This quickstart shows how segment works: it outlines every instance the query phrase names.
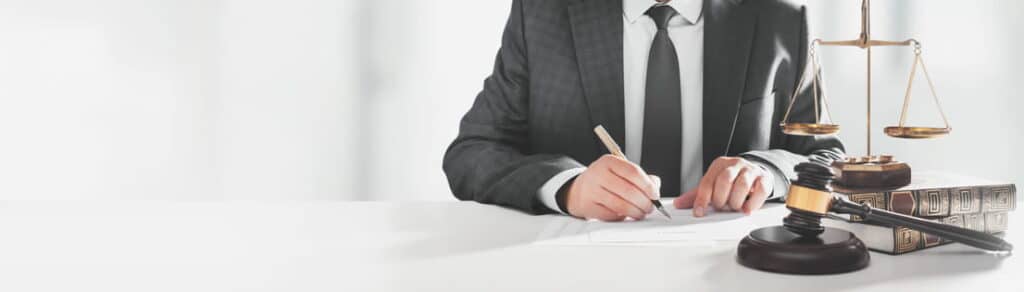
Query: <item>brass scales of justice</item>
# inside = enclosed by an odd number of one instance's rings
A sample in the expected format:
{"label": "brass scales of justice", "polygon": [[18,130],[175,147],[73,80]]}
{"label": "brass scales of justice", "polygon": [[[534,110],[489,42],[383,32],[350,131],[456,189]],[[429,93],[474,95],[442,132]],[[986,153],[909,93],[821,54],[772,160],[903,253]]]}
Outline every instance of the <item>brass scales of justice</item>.
{"label": "brass scales of justice", "polygon": [[[798,95],[794,92],[781,125],[785,134],[809,136],[838,134],[839,126],[831,122],[831,116],[824,90],[819,91],[821,70],[816,51],[817,46],[851,46],[867,50],[867,137],[867,155],[834,162],[823,159],[811,159],[793,167],[798,177],[791,184],[786,200],[786,206],[790,213],[782,219],[782,225],[762,227],[752,231],[737,244],[736,259],[741,265],[758,270],[789,274],[835,274],[855,271],[867,267],[870,262],[870,255],[864,242],[850,231],[823,225],[823,219],[846,221],[858,224],[867,224],[863,221],[849,221],[839,215],[859,216],[865,220],[885,226],[902,226],[992,252],[1008,254],[1013,250],[1013,245],[998,237],[987,233],[876,208],[866,203],[854,202],[844,196],[833,193],[832,184],[856,188],[886,188],[903,186],[910,183],[911,173],[909,164],[894,160],[890,155],[871,155],[871,76],[872,48],[876,46],[899,46],[912,47],[915,56],[906,91],[898,125],[885,128],[885,133],[891,137],[907,139],[931,138],[948,135],[951,129],[939,103],[933,84],[921,57],[921,43],[916,40],[894,41],[873,40],[870,36],[869,0],[862,0],[862,30],[859,39],[842,41],[829,41],[815,40],[809,45],[810,73],[805,69],[798,83],[797,92],[804,87],[808,74],[812,76],[815,123],[790,123],[789,116]],[[945,123],[944,128],[907,126],[907,113],[910,103],[912,84],[919,65],[924,72],[934,100]],[[828,122],[821,122],[822,111],[827,114]],[[819,107],[819,92],[823,105]]]}
{"label": "brass scales of justice", "polygon": [[[922,47],[920,42],[912,38],[902,41],[875,40],[871,38],[870,27],[870,0],[863,0],[861,10],[861,32],[859,38],[851,40],[827,41],[816,39],[811,42],[809,50],[810,68],[804,68],[781,125],[784,134],[805,136],[832,135],[839,133],[840,125],[833,123],[821,76],[821,68],[816,49],[820,46],[839,46],[856,47],[866,50],[867,76],[866,80],[867,120],[867,155],[857,157],[848,157],[844,160],[834,162],[832,166],[840,171],[836,182],[841,186],[857,188],[894,188],[909,185],[911,178],[911,169],[909,164],[895,160],[892,155],[872,155],[872,122],[871,115],[872,93],[872,48],[880,46],[897,46],[912,47],[914,55],[914,59],[902,106],[898,125],[886,127],[884,131],[886,135],[896,138],[907,139],[919,139],[941,137],[950,133],[951,128],[939,102],[934,86],[921,55]],[[935,104],[945,124],[944,127],[907,126],[907,117],[911,99],[912,85],[919,66],[924,73]],[[814,123],[797,123],[789,122],[789,116],[801,88],[806,85],[808,74],[813,75],[811,81],[813,88],[815,119]],[[827,118],[827,122],[822,120],[822,107]],[[823,104],[819,108],[819,93]]]}

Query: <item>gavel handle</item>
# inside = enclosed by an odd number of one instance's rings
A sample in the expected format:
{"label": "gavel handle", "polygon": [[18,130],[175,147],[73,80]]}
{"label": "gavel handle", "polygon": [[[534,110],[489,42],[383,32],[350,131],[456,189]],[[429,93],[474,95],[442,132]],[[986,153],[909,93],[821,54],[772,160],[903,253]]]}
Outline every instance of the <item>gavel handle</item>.
{"label": "gavel handle", "polygon": [[990,234],[946,224],[939,223],[879,209],[866,205],[856,203],[837,197],[832,200],[830,210],[836,213],[858,215],[865,219],[882,223],[891,226],[902,226],[986,250],[1008,252],[1013,249],[1013,245],[1000,238]]}

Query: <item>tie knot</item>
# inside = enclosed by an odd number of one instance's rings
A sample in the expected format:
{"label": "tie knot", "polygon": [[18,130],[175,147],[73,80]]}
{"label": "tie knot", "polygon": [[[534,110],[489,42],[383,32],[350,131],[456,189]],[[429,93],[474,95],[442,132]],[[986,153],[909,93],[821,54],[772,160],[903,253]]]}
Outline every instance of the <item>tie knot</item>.
{"label": "tie knot", "polygon": [[667,28],[669,20],[678,13],[670,6],[668,5],[656,5],[649,9],[646,14],[650,16],[654,21],[656,25],[658,30],[664,30]]}

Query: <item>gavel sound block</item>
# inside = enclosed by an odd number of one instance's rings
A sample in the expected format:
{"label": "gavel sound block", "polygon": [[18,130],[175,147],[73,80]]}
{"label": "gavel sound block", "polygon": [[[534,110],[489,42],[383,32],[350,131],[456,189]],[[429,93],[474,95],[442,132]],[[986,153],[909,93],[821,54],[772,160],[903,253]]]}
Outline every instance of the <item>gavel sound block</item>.
{"label": "gavel sound block", "polygon": [[834,176],[830,168],[821,164],[804,163],[797,166],[798,180],[794,182],[787,197],[787,207],[792,212],[783,219],[783,225],[761,228],[753,231],[739,243],[737,254],[738,261],[745,266],[761,270],[791,274],[832,274],[854,271],[866,267],[870,261],[870,256],[864,243],[851,232],[822,226],[821,219],[827,213],[832,197],[829,184]]}

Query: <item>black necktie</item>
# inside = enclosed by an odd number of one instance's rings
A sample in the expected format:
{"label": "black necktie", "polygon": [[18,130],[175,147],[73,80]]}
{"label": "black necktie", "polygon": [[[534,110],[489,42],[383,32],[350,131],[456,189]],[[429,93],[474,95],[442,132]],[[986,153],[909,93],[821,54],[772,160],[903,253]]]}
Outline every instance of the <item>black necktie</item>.
{"label": "black necktie", "polygon": [[648,60],[644,114],[641,165],[649,174],[657,175],[662,179],[661,192],[667,196],[675,196],[680,194],[681,140],[681,90],[678,58],[674,46],[669,37],[667,28],[669,20],[677,13],[672,7],[665,5],[657,5],[646,12],[654,21],[658,29],[651,46]]}

